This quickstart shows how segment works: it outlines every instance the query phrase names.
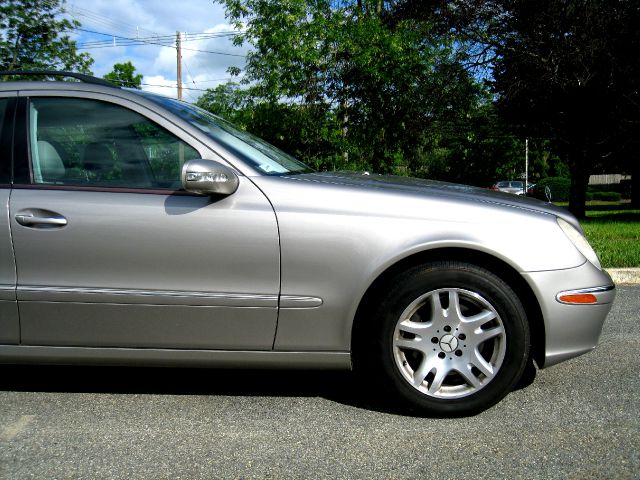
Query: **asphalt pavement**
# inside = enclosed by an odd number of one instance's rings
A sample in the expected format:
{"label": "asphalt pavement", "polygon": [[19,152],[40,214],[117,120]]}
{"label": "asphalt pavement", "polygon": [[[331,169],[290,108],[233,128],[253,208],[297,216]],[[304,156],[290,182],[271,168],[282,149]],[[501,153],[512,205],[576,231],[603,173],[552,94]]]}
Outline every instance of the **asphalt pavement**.
{"label": "asphalt pavement", "polygon": [[376,400],[376,384],[362,390],[347,372],[287,372],[0,366],[0,479],[93,479],[306,478],[408,478],[635,479],[640,478],[640,327],[640,286],[621,286],[597,351],[539,372],[533,384],[512,393],[492,409],[472,418],[438,419],[404,416]]}

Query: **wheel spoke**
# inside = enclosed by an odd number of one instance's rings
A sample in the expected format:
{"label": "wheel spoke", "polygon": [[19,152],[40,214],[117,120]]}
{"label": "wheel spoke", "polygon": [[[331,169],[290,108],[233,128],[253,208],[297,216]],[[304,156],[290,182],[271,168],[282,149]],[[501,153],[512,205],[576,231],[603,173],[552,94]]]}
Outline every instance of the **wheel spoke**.
{"label": "wheel spoke", "polygon": [[467,366],[467,368],[461,368],[458,372],[467,382],[469,384],[473,387],[476,388],[480,387],[481,383],[479,379],[475,376],[471,370],[471,366]]}
{"label": "wheel spoke", "polygon": [[470,364],[476,368],[488,378],[494,377],[495,372],[493,366],[485,360],[482,356],[478,351],[479,350],[474,350]]}
{"label": "wheel spoke", "polygon": [[501,326],[496,326],[486,330],[482,330],[478,333],[473,335],[473,339],[477,346],[484,342],[490,339],[504,334],[504,328]]}
{"label": "wheel spoke", "polygon": [[436,366],[436,362],[431,358],[424,356],[423,360],[418,368],[414,373],[413,378],[413,383],[416,388],[420,387],[420,386],[426,377]]}
{"label": "wheel spoke", "polygon": [[443,381],[447,376],[450,370],[446,369],[442,364],[436,367],[436,371],[433,379],[428,389],[429,393],[434,394],[440,390],[442,386]]}
{"label": "wheel spoke", "polygon": [[394,340],[394,343],[397,348],[400,348],[423,351],[422,345],[422,341],[418,339],[399,338]]}
{"label": "wheel spoke", "polygon": [[430,323],[415,322],[407,319],[398,324],[398,329],[402,332],[412,334],[419,336],[426,335],[431,325]]}
{"label": "wheel spoke", "polygon": [[468,317],[461,317],[461,321],[466,325],[474,329],[479,328],[491,320],[495,319],[496,315],[493,311],[489,310],[483,310],[483,311],[475,315]]}
{"label": "wheel spoke", "polygon": [[461,321],[464,317],[462,316],[459,296],[457,291],[453,290],[448,291],[449,302],[449,306],[445,315],[453,320],[452,313],[455,313],[455,320]]}
{"label": "wheel spoke", "polygon": [[430,297],[431,304],[432,320],[441,319],[445,318],[445,312],[442,306],[440,299],[439,293],[435,291]]}

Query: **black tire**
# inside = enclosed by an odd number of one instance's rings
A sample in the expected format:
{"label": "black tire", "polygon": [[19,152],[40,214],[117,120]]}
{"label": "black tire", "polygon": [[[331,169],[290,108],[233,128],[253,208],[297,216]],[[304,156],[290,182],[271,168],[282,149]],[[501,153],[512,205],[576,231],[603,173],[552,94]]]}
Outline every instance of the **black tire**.
{"label": "black tire", "polygon": [[530,339],[529,328],[524,308],[514,291],[501,279],[486,269],[468,263],[449,261],[430,263],[415,267],[395,277],[376,308],[370,324],[363,328],[372,336],[366,342],[367,370],[375,369],[402,405],[417,413],[435,416],[460,416],[476,414],[494,405],[510,392],[518,382],[528,361]]}

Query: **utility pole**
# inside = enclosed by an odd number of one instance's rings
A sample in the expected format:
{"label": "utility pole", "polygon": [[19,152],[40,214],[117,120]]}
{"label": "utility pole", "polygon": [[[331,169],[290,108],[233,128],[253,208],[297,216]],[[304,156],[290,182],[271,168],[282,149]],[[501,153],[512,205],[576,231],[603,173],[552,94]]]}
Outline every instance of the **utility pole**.
{"label": "utility pole", "polygon": [[181,56],[181,41],[180,32],[176,31],[176,41],[177,63],[177,96],[178,100],[182,100],[182,79]]}

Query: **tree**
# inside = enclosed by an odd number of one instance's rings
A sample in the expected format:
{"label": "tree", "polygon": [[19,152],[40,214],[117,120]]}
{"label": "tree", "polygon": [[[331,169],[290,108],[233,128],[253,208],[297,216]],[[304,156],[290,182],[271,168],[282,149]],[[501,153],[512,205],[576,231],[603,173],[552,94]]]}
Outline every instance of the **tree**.
{"label": "tree", "polygon": [[293,103],[266,100],[255,94],[253,89],[244,87],[234,82],[228,82],[206,91],[198,100],[196,105],[228,120],[243,128],[256,134],[318,169],[343,169],[347,167],[344,163],[339,152],[343,149],[340,124],[335,115],[325,104],[300,105]]}
{"label": "tree", "polygon": [[143,76],[142,74],[134,74],[136,69],[130,60],[126,62],[114,64],[112,71],[103,76],[104,79],[121,86],[131,88],[140,89]]}
{"label": "tree", "polygon": [[42,69],[74,71],[91,74],[90,67],[93,61],[89,54],[77,52],[76,43],[62,33],[80,25],[79,22],[58,18],[64,12],[62,0],[5,0],[0,5],[0,69],[5,70],[17,70]]}
{"label": "tree", "polygon": [[438,35],[454,35],[457,43],[464,46],[461,62],[491,82],[500,112],[510,129],[521,137],[532,135],[549,141],[549,147],[568,162],[572,180],[569,208],[579,216],[584,216],[587,181],[591,172],[605,168],[633,172],[634,202],[640,205],[640,162],[636,139],[640,137],[640,57],[636,54],[640,48],[640,3],[627,0],[405,0],[394,4],[393,19],[415,19],[431,22]]}
{"label": "tree", "polygon": [[246,129],[246,122],[242,120],[241,115],[247,108],[252,103],[250,93],[248,89],[243,89],[237,82],[228,82],[219,85],[214,88],[207,89],[205,93],[199,97],[196,103],[197,106],[222,117]]}
{"label": "tree", "polygon": [[[466,112],[474,106],[481,87],[459,64],[453,40],[442,36],[431,42],[430,23],[410,20],[389,21],[390,2],[366,0],[337,2],[328,0],[275,2],[267,0],[222,0],[227,9],[227,16],[242,33],[234,39],[237,44],[250,43],[253,47],[247,58],[244,80],[259,105],[269,105],[272,112],[278,103],[287,105],[286,111],[308,119],[325,113],[326,140],[341,146],[343,162],[380,172],[428,172],[428,157],[423,154],[431,139],[430,131],[437,122],[458,122],[465,118]],[[340,132],[343,141],[337,142],[335,131]]]}
{"label": "tree", "polygon": [[519,0],[510,2],[509,14],[504,17],[501,27],[502,42],[497,46],[493,85],[495,92],[500,94],[499,106],[505,117],[522,130],[550,138],[556,150],[567,159],[571,175],[570,210],[578,216],[584,216],[587,186],[590,173],[596,168],[609,163],[622,153],[626,144],[638,135],[640,120],[640,90],[639,61],[640,37],[637,27],[640,21],[640,3],[627,1],[541,0]]}

